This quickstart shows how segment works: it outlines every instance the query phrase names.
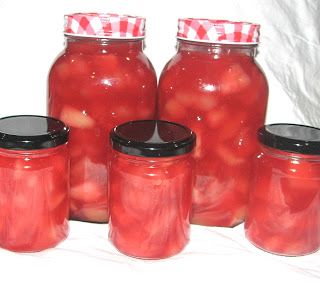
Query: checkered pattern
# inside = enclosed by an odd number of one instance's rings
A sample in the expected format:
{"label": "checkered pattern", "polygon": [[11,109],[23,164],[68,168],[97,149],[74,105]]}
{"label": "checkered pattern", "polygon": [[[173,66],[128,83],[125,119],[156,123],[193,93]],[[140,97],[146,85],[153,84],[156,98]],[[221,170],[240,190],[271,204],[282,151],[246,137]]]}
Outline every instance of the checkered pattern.
{"label": "checkered pattern", "polygon": [[260,25],[246,22],[235,22],[224,20],[196,19],[194,18],[187,18],[183,19],[178,19],[178,30],[177,37],[181,39],[185,39],[193,41],[197,41],[214,43],[247,44],[255,44],[259,42],[259,31]]}
{"label": "checkered pattern", "polygon": [[145,35],[145,18],[126,15],[110,14],[86,13],[76,13],[74,14],[65,15],[65,25],[64,30],[65,34],[70,35],[74,35],[92,37],[119,38],[143,38]]}

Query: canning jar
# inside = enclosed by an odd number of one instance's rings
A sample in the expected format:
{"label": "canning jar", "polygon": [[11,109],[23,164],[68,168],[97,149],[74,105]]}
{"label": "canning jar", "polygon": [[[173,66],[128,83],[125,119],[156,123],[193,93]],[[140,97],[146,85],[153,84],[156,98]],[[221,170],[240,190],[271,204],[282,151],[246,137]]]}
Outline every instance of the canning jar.
{"label": "canning jar", "polygon": [[178,253],[184,248],[189,239],[189,215],[191,207],[192,186],[193,178],[192,172],[193,162],[190,154],[195,144],[195,134],[187,128],[170,122],[146,120],[147,121],[136,121],[123,124],[113,129],[110,135],[113,150],[110,171],[110,225],[109,238],[118,250],[127,255],[147,259],[157,259],[169,257]]}
{"label": "canning jar", "polygon": [[69,205],[68,201],[69,187],[69,164],[67,146],[69,129],[60,121],[49,117],[24,115],[0,118],[0,247],[13,251],[24,252],[31,252],[38,251],[53,247],[67,237],[68,231],[68,221]]}
{"label": "canning jar", "polygon": [[145,29],[145,18],[114,14],[78,13],[65,16],[65,29],[66,45],[65,49],[52,66],[49,76],[49,94],[48,109],[50,115],[62,119],[71,129],[70,136],[71,176],[70,215],[72,219],[95,222],[106,222],[108,218],[107,207],[107,163],[109,159],[108,148],[108,133],[114,126],[130,120],[139,119],[153,118],[155,113],[156,77],[153,67],[143,52]]}
{"label": "canning jar", "polygon": [[246,237],[256,246],[266,251],[282,255],[295,256],[309,254],[319,249],[320,245],[320,129],[307,126],[290,124],[273,124],[262,127],[259,131],[259,138],[261,145],[261,152],[255,160],[255,175],[249,202],[248,215],[245,223]]}
{"label": "canning jar", "polygon": [[159,83],[159,115],[161,119],[178,122],[192,129],[197,135],[197,144],[193,154],[196,178],[193,194],[192,223],[204,225],[233,227],[242,221],[246,212],[248,193],[252,171],[252,161],[258,147],[256,136],[256,130],[264,124],[267,102],[268,88],[266,78],[255,61],[256,50],[258,45],[259,25],[251,23],[204,19],[187,19],[179,19],[178,26],[178,36],[177,53],[167,64],[163,70]]}

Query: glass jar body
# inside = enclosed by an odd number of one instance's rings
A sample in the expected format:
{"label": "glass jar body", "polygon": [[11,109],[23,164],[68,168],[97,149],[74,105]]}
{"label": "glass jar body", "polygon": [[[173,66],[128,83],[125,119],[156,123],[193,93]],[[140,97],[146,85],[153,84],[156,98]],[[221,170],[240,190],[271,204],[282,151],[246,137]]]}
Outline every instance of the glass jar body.
{"label": "glass jar body", "polygon": [[71,158],[71,184],[70,215],[72,219],[95,222],[108,222],[107,179],[107,164],[109,160],[108,147],[109,147],[108,134],[113,127],[121,123],[135,119],[155,118],[156,77],[153,67],[143,52],[143,40],[110,40],[102,38],[67,36],[66,50],[61,54],[52,66],[49,76],[48,109],[50,115],[62,119],[71,129],[69,142]]}
{"label": "glass jar body", "polygon": [[193,193],[192,223],[204,225],[232,227],[242,222],[246,212],[248,193],[252,171],[252,160],[258,149],[258,142],[256,138],[256,131],[264,123],[267,103],[268,87],[266,78],[254,60],[255,52],[255,46],[249,45],[226,45],[194,42],[179,40],[177,53],[168,63],[161,74],[158,91],[159,99],[159,113],[160,119],[175,121],[191,128],[197,135],[197,144],[193,154],[196,178]]}
{"label": "glass jar body", "polygon": [[54,247],[68,236],[69,201],[69,163],[67,145],[65,144],[54,148],[28,151],[16,151],[4,149],[0,149],[0,175],[1,181],[0,188],[0,246],[6,249],[19,252],[35,252]]}
{"label": "glass jar body", "polygon": [[111,163],[110,174],[110,226],[109,237],[117,249],[126,255],[146,259],[159,259],[169,257],[176,254],[182,250],[189,241],[189,216],[191,207],[192,181],[192,160],[190,154],[172,157],[150,158],[130,156],[114,151]]}
{"label": "glass jar body", "polygon": [[304,155],[295,153],[291,153],[262,146],[262,153],[255,159],[255,176],[249,201],[248,214],[245,224],[246,236],[253,244],[262,249],[277,254],[291,256],[305,255],[314,252],[320,248],[320,156]]}

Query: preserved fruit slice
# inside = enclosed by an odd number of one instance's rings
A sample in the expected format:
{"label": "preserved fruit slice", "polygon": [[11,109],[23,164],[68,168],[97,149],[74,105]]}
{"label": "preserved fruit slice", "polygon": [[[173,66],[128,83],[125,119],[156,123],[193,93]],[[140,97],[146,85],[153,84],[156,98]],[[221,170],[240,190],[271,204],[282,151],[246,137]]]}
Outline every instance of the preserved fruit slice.
{"label": "preserved fruit slice", "polygon": [[165,116],[169,119],[178,120],[185,117],[185,116],[187,112],[184,107],[184,106],[174,99],[170,99],[167,103],[165,107]]}
{"label": "preserved fruit slice", "polygon": [[230,65],[224,72],[222,72],[221,78],[219,82],[219,86],[221,93],[226,95],[231,94],[239,93],[250,85],[251,80],[250,78],[239,64],[233,63],[235,64]]}
{"label": "preserved fruit slice", "polygon": [[95,121],[89,116],[85,110],[81,111],[74,108],[70,106],[64,106],[64,107],[61,112],[60,119],[70,126],[72,127],[86,129],[91,128],[95,125]]}
{"label": "preserved fruit slice", "polygon": [[70,191],[70,197],[76,201],[81,201],[85,203],[93,203],[101,197],[101,185],[95,182],[91,181],[84,181],[84,182],[78,185],[72,187]]}

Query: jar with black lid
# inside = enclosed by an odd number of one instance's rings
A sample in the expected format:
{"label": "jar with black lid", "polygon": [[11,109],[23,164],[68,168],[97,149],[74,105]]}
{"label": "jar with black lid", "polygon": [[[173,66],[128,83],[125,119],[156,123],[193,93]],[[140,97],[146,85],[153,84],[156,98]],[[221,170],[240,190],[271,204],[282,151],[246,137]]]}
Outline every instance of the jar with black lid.
{"label": "jar with black lid", "polygon": [[191,200],[193,180],[193,164],[191,153],[195,143],[195,134],[189,129],[178,124],[164,121],[144,120],[146,121],[135,121],[123,124],[113,129],[110,135],[113,150],[110,169],[110,228],[109,237],[118,250],[130,256],[146,259],[159,259],[169,257],[178,253],[184,248],[189,239],[189,217],[191,206]]}
{"label": "jar with black lid", "polygon": [[0,229],[0,247],[17,252],[35,252],[53,247],[67,237],[68,233],[69,201],[69,162],[67,145],[69,130],[62,122],[56,119],[42,116],[25,115],[1,118],[0,122]]}
{"label": "jar with black lid", "polygon": [[319,249],[320,245],[320,129],[303,125],[287,124],[273,124],[262,127],[258,134],[261,152],[255,160],[255,176],[249,202],[248,215],[245,223],[246,237],[256,246],[266,251],[282,255],[295,256],[309,254]]}

